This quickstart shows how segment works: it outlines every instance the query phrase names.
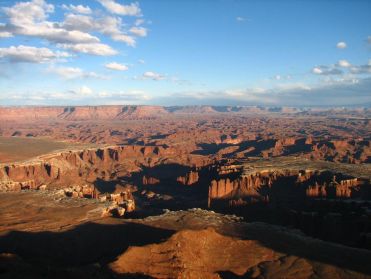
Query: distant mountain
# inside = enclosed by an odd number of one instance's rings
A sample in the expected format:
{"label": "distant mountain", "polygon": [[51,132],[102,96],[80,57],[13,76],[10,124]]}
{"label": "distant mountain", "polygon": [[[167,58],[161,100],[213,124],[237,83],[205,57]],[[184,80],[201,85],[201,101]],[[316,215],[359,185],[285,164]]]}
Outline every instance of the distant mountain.
{"label": "distant mountain", "polygon": [[178,115],[188,115],[205,114],[209,115],[216,114],[239,114],[243,115],[270,114],[294,114],[298,113],[303,114],[319,114],[333,113],[338,114],[345,112],[353,111],[358,114],[369,114],[371,109],[367,108],[331,108],[317,107],[305,108],[283,107],[242,106],[173,106],[169,107],[159,106],[133,105],[115,105],[111,106],[31,106],[9,107],[0,107],[0,120],[33,120],[37,119],[56,120],[61,119],[73,121],[96,120],[120,120],[129,119],[133,120],[138,119],[151,119],[163,117],[169,114]]}

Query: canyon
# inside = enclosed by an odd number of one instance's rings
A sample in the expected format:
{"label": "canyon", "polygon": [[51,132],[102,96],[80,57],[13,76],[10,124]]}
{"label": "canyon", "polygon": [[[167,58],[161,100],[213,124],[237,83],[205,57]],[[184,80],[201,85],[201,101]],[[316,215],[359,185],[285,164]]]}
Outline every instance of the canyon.
{"label": "canyon", "polygon": [[[294,279],[300,269],[303,278],[330,278],[335,273],[340,278],[370,278],[371,271],[360,263],[371,259],[371,172],[370,121],[371,111],[367,109],[342,109],[195,106],[189,107],[135,106],[118,106],[72,107],[0,107],[0,135],[8,141],[24,139],[41,140],[57,147],[25,156],[28,141],[22,142],[24,148],[12,148],[13,157],[0,156],[0,200],[2,216],[0,220],[0,271],[10,278],[21,277],[28,272],[40,275],[40,266],[49,260],[50,253],[30,242],[81,241],[79,253],[83,257],[77,265],[72,263],[75,257],[67,250],[50,260],[50,272],[61,272],[67,276],[88,278],[96,274],[99,278],[147,276],[157,278],[238,278],[281,278],[279,274],[291,274]],[[91,244],[105,256],[89,256],[86,246]],[[344,257],[351,254],[346,263],[333,259],[338,252]],[[285,247],[273,239],[279,236],[291,243]],[[85,240],[77,237],[93,230],[97,233]],[[305,252],[305,241],[314,244],[313,250]],[[109,233],[99,244],[98,231]],[[28,205],[29,213],[18,208],[19,202]],[[107,237],[121,231],[127,238]],[[19,266],[20,270],[16,271],[7,266]],[[60,244],[51,244],[57,251]],[[66,214],[57,211],[66,208]],[[327,257],[317,255],[329,252]]]}

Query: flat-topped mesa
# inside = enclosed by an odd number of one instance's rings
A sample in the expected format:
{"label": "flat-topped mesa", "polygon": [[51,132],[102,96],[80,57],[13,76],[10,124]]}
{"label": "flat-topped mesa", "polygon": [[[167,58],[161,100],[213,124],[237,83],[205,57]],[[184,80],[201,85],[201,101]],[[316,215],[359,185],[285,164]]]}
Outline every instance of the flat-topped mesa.
{"label": "flat-topped mesa", "polygon": [[169,113],[164,107],[158,106],[71,106],[63,107],[54,106],[52,107],[0,107],[0,118],[4,120],[30,121],[39,120],[69,120],[74,121],[97,120],[134,119],[143,119],[156,118],[160,115]]}
{"label": "flat-topped mesa", "polygon": [[158,106],[124,106],[126,107],[122,107],[122,109],[120,113],[116,115],[115,119],[147,119],[156,118],[162,115],[165,115],[169,113],[164,107]]}
{"label": "flat-topped mesa", "polygon": [[84,107],[68,107],[64,109],[64,113],[58,116],[58,118],[69,120],[110,120],[133,119],[149,119],[156,118],[160,115],[168,113],[164,107],[158,106],[92,106]]}
{"label": "flat-topped mesa", "polygon": [[171,107],[142,105],[100,105],[96,106],[26,106],[4,107],[0,107],[0,118],[6,120],[19,120],[23,121],[40,120],[68,120],[73,121],[96,120],[148,119],[152,119],[157,118],[162,115],[174,114],[181,115],[202,115],[229,114],[233,113],[237,115],[250,115],[280,114],[282,113],[287,115],[299,113],[303,109],[293,108],[276,108],[249,106],[181,106]]}
{"label": "flat-topped mesa", "polygon": [[20,163],[18,164],[0,165],[0,191],[10,191],[18,190],[25,187],[25,183],[29,184],[28,188],[35,189],[42,184],[51,185],[58,187],[75,183],[92,183],[98,179],[109,180],[124,176],[136,171],[140,171],[142,166],[148,167],[152,167],[163,163],[163,159],[192,167],[203,166],[211,163],[209,159],[195,155],[188,155],[177,149],[159,146],[112,146],[108,147],[95,149],[87,149],[80,151],[71,151],[45,155],[31,162]]}
{"label": "flat-topped mesa", "polygon": [[65,107],[0,107],[0,119],[7,121],[11,120],[30,121],[38,120],[57,119],[59,115],[63,114]]}
{"label": "flat-topped mesa", "polygon": [[122,108],[121,106],[86,106],[81,107],[68,107],[64,108],[63,114],[58,115],[58,119],[75,120],[111,120],[117,117],[117,115],[121,112]]}
{"label": "flat-topped mesa", "polygon": [[327,171],[316,171],[310,170],[306,171],[296,170],[287,170],[277,171],[261,170],[263,171],[240,176],[235,179],[223,178],[212,180],[209,187],[208,202],[208,206],[226,207],[244,205],[257,202],[276,202],[281,200],[294,199],[298,201],[308,198],[370,198],[370,191],[368,189],[370,185],[370,181],[366,179],[361,179],[352,177],[348,177],[341,174],[334,174]]}

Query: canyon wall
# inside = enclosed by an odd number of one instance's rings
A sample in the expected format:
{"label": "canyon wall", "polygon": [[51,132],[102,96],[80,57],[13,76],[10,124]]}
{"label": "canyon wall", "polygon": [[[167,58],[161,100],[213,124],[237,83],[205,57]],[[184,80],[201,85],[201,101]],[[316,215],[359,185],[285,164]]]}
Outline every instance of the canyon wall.
{"label": "canyon wall", "polygon": [[280,200],[286,200],[290,198],[301,200],[306,197],[317,198],[370,198],[369,194],[370,181],[351,177],[346,177],[340,174],[332,174],[328,172],[288,170],[284,171],[266,172],[268,171],[254,173],[246,176],[241,176],[236,179],[224,178],[216,180],[212,180],[209,187],[208,206],[212,207],[215,202],[227,206],[244,205],[256,202],[270,202]]}
{"label": "canyon wall", "polygon": [[0,165],[0,190],[7,191],[11,191],[23,189],[36,189],[41,185],[65,186],[69,184],[85,182],[92,183],[98,179],[106,180],[107,181],[131,175],[131,173],[140,171],[142,167],[153,167],[157,165],[169,163],[175,163],[185,165],[192,167],[203,166],[211,163],[210,159],[201,156],[185,154],[180,150],[173,148],[157,146],[114,146],[104,148],[65,152],[47,155],[30,162],[15,164],[6,164]]}

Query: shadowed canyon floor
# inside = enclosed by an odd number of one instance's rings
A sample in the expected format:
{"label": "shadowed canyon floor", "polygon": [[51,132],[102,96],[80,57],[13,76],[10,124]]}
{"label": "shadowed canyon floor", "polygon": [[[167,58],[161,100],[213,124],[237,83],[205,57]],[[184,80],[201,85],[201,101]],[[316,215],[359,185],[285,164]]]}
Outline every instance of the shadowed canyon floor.
{"label": "shadowed canyon floor", "polygon": [[164,107],[142,106],[102,106],[98,107],[36,107],[0,108],[0,138],[0,277],[5,278],[311,278],[371,278],[371,185],[370,111],[366,109],[306,109],[243,107]]}

